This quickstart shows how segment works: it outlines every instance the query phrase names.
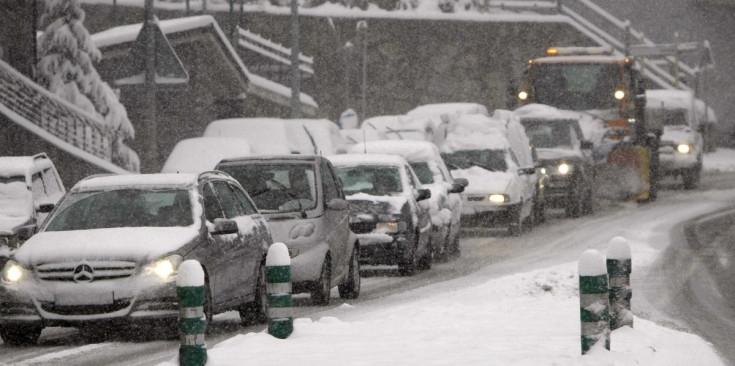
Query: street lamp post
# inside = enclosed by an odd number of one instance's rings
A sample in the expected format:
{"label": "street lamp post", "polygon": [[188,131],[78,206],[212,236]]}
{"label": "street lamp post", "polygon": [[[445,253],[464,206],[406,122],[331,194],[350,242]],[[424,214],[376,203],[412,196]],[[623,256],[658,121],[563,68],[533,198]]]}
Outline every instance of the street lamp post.
{"label": "street lamp post", "polygon": [[351,95],[350,91],[351,57],[352,52],[354,45],[348,40],[343,46],[342,51],[344,58],[344,110],[349,109],[351,104],[350,95]]}
{"label": "street lamp post", "polygon": [[291,118],[300,118],[300,82],[299,53],[299,31],[298,8],[298,0],[291,0],[291,30],[292,36],[291,59]]}
{"label": "street lamp post", "polygon": [[357,31],[362,34],[362,74],[361,97],[361,109],[359,118],[360,124],[366,117],[366,103],[367,81],[367,41],[368,43],[367,34],[368,26],[366,20],[362,20],[357,23]]}

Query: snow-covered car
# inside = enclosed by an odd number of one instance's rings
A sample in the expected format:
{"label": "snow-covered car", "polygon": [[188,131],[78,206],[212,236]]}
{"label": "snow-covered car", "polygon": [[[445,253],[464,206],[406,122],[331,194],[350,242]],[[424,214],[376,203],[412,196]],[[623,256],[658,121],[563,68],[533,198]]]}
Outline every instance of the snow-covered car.
{"label": "snow-covered car", "polygon": [[272,242],[266,223],[238,182],[222,172],[206,172],[201,174],[157,174],[93,176],[80,181],[64,196],[37,233],[15,252],[4,266],[0,286],[0,335],[7,344],[35,343],[44,327],[59,326],[96,327],[161,322],[174,330],[180,310],[176,299],[176,275],[179,264],[188,259],[199,260],[206,275],[204,314],[209,322],[212,314],[237,309],[243,322],[263,322],[265,318],[265,259],[267,248]]}
{"label": "snow-covered car", "polygon": [[0,157],[0,266],[14,249],[36,232],[38,227],[46,218],[60,198],[65,194],[65,188],[51,159],[44,152],[33,156],[7,157]]}
{"label": "snow-covered car", "polygon": [[493,228],[506,226],[511,235],[520,235],[526,222],[533,223],[534,191],[536,186],[527,184],[522,176],[530,173],[534,168],[521,168],[504,132],[493,128],[482,130],[474,129],[456,128],[447,138],[444,144],[440,147],[441,155],[454,176],[468,179],[469,185],[462,194],[462,219],[465,225]]}
{"label": "snow-covered car", "polygon": [[444,137],[447,123],[440,116],[430,115],[384,115],[382,116],[377,116],[366,119],[361,125],[361,129],[367,133],[376,133],[380,136],[382,140],[406,140],[427,141],[435,143],[440,143]]}
{"label": "snow-covered car", "polygon": [[539,161],[545,170],[548,177],[545,184],[545,201],[548,206],[565,208],[566,215],[570,217],[576,217],[582,214],[591,214],[593,209],[593,190],[595,175],[594,162],[592,156],[592,143],[584,138],[579,122],[573,115],[567,116],[559,114],[524,115],[521,121],[530,140],[537,152]]}
{"label": "snow-covered car", "polygon": [[399,141],[375,141],[357,144],[350,148],[349,153],[360,154],[377,154],[398,155],[408,161],[422,185],[432,191],[429,201],[432,225],[432,235],[431,244],[434,257],[440,259],[459,254],[459,237],[461,222],[462,203],[459,193],[464,190],[468,182],[464,179],[454,179],[447,168],[435,144],[424,141],[397,140]]}
{"label": "snow-covered car", "polygon": [[347,199],[350,203],[350,227],[357,236],[360,243],[360,262],[372,265],[398,265],[399,271],[405,275],[412,275],[416,269],[430,269],[432,262],[430,243],[431,227],[430,209],[427,200],[431,194],[430,189],[424,189],[412,169],[402,157],[391,155],[369,154],[346,154],[329,157],[343,185]]}
{"label": "snow-covered car", "polygon": [[659,150],[659,176],[681,176],[685,189],[694,189],[698,183],[700,178],[704,148],[704,143],[702,135],[702,124],[696,111],[694,94],[690,91],[674,90],[646,90],[646,118],[660,122],[663,128]]}
{"label": "snow-covered car", "polygon": [[340,297],[350,299],[357,298],[360,292],[359,247],[356,235],[349,229],[349,204],[345,198],[340,182],[328,160],[322,156],[306,155],[285,155],[281,156],[257,156],[220,161],[216,169],[226,172],[238,180],[250,195],[261,213],[265,216],[274,239],[286,245],[292,258],[291,273],[294,293],[310,292],[313,304],[328,305],[333,285],[337,285]]}
{"label": "snow-covered car", "polygon": [[197,137],[179,141],[169,155],[162,168],[161,173],[189,173],[196,174],[213,169],[216,164],[223,159],[252,155],[252,151],[248,141],[242,138],[222,137]]}

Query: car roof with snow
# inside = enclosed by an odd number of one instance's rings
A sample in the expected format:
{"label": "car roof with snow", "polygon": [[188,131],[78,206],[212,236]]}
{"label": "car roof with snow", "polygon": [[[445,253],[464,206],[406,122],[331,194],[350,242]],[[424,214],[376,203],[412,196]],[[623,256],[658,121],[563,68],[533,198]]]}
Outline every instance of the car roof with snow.
{"label": "car roof with snow", "polygon": [[456,103],[439,103],[422,105],[415,108],[408,112],[407,115],[437,114],[481,114],[488,115],[488,110],[484,105],[476,103],[466,103],[458,102]]}
{"label": "car roof with snow", "polygon": [[679,109],[687,109],[694,108],[694,96],[693,92],[684,90],[654,89],[649,89],[645,91],[646,99],[646,108],[652,108]]}
{"label": "car roof with snow", "polygon": [[401,167],[408,163],[403,157],[395,155],[379,154],[360,154],[354,153],[352,154],[348,154],[336,155],[328,157],[334,166],[344,166],[367,165],[377,165],[396,166]]}
{"label": "car roof with snow", "polygon": [[43,153],[32,156],[6,156],[0,157],[0,176],[6,177],[22,175],[28,177],[37,172],[46,169],[51,168],[53,165],[50,159]]}
{"label": "car roof with snow", "polygon": [[448,135],[443,144],[439,148],[442,153],[452,153],[457,151],[480,150],[505,150],[510,148],[510,144],[504,133],[500,130],[492,128],[481,132],[469,130],[458,130]]}
{"label": "car roof with snow", "polygon": [[542,104],[532,103],[523,106],[513,111],[514,114],[523,119],[529,118],[538,119],[558,120],[559,119],[573,119],[578,120],[581,118],[582,114],[578,112],[566,110],[562,110],[554,107]]}
{"label": "car roof with snow", "polygon": [[287,154],[285,155],[275,155],[253,156],[240,157],[238,158],[224,159],[217,164],[235,164],[239,162],[260,162],[285,161],[290,161],[297,162],[301,161],[306,162],[313,162],[322,156],[316,155]]}
{"label": "car roof with snow", "polygon": [[251,155],[251,149],[248,140],[232,137],[197,137],[179,141],[174,148],[167,159],[161,171],[163,173],[198,173],[213,169],[216,164],[223,159]]}
{"label": "car roof with snow", "polygon": [[[209,173],[209,172],[198,175],[187,173],[179,174],[157,173],[151,174],[105,175],[99,175],[87,177],[76,184],[70,191],[93,191],[107,189],[119,189],[129,187],[153,189],[160,188],[190,188],[198,185],[199,177]],[[220,177],[232,179],[229,175],[219,172]]]}
{"label": "car roof with snow", "polygon": [[359,153],[366,152],[370,154],[376,153],[381,154],[393,154],[400,155],[408,161],[434,161],[438,158],[440,160],[438,148],[433,143],[425,141],[405,140],[393,140],[387,141],[370,141],[363,143],[356,144],[349,149],[348,153]]}

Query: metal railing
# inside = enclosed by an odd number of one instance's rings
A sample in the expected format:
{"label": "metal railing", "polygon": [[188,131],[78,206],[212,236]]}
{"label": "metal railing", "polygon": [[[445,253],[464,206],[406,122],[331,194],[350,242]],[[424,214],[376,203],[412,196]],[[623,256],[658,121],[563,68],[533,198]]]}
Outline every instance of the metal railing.
{"label": "metal railing", "polygon": [[86,112],[54,95],[15,70],[5,62],[0,61],[0,103],[27,121],[40,127],[54,136],[70,144],[104,160],[112,162],[112,142],[115,137],[112,131],[106,130],[101,126],[101,122]]}

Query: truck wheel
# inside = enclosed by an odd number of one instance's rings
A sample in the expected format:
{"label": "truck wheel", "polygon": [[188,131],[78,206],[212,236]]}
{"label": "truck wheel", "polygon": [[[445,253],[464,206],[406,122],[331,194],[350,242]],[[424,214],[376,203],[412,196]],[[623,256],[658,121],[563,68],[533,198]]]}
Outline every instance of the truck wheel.
{"label": "truck wheel", "polygon": [[699,180],[699,175],[700,173],[698,169],[692,169],[684,172],[682,174],[684,189],[691,190],[695,189]]}

